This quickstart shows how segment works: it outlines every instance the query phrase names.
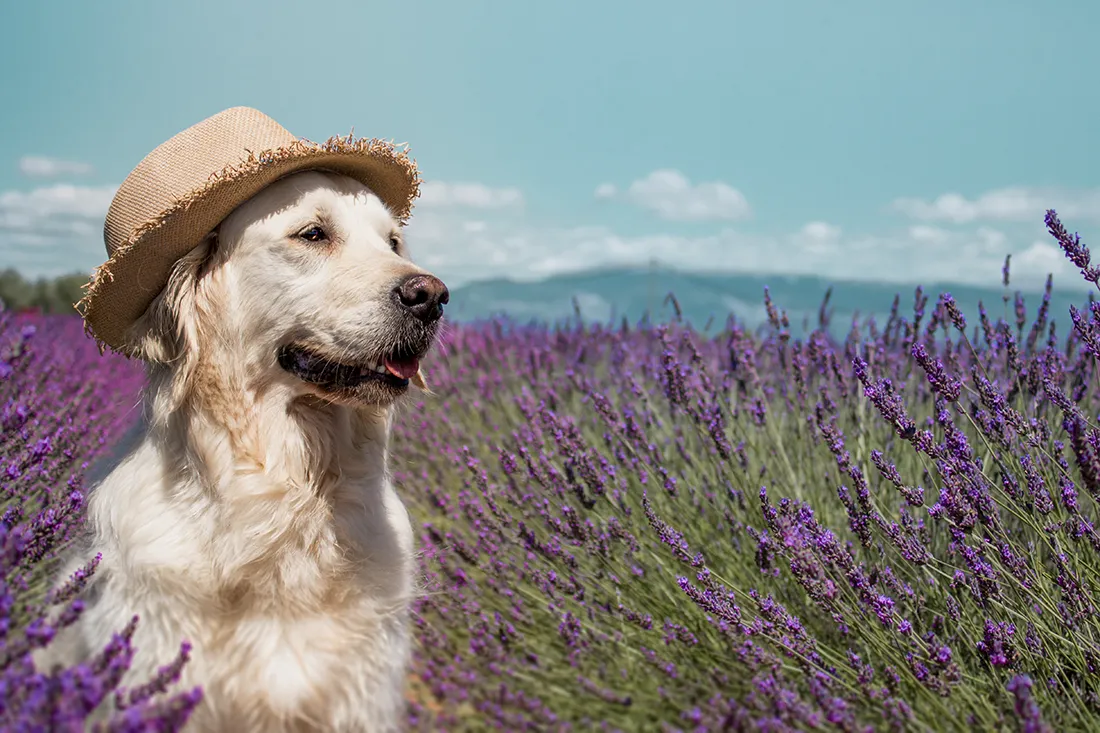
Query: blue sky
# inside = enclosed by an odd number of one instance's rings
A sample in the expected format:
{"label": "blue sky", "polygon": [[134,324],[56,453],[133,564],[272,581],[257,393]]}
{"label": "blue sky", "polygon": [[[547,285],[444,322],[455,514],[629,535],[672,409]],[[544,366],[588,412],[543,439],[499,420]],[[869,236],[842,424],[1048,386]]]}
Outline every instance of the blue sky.
{"label": "blue sky", "polygon": [[176,132],[228,106],[257,106],[296,134],[316,140],[346,132],[407,142],[429,184],[408,231],[414,255],[454,285],[486,276],[529,278],[600,265],[642,263],[652,257],[684,269],[755,271],[896,281],[998,283],[1003,256],[1011,251],[1019,282],[1036,285],[1050,270],[1066,288],[1079,282],[1042,229],[1043,208],[1053,205],[1088,240],[1100,233],[1100,153],[1094,125],[1100,110],[1093,48],[1100,4],[1065,0],[1041,4],[1019,0],[773,0],[769,2],[463,2],[345,2],[61,0],[51,3],[7,3],[1,11],[4,114],[0,115],[0,262],[36,274],[91,268],[103,259],[102,218],[114,187],[148,151]]}

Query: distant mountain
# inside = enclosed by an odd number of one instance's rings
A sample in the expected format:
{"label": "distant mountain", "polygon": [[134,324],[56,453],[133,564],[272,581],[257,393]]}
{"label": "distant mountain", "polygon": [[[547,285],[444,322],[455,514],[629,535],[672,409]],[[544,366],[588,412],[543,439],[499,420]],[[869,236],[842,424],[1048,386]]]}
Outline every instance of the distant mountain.
{"label": "distant mountain", "polygon": [[[895,295],[900,295],[900,314],[911,318],[916,286],[851,281],[830,281],[816,277],[694,273],[665,269],[605,269],[562,275],[535,282],[518,282],[501,278],[471,283],[454,289],[446,315],[459,322],[505,315],[519,321],[554,322],[573,317],[577,307],[588,322],[618,322],[625,316],[632,325],[649,313],[654,321],[668,321],[674,312],[666,297],[670,292],[676,297],[685,319],[698,327],[720,327],[731,312],[743,324],[754,328],[767,320],[763,289],[768,285],[774,305],[786,311],[794,333],[800,333],[805,322],[812,328],[817,325],[819,306],[831,286],[830,306],[834,333],[847,332],[855,315],[873,316],[880,325],[886,321]],[[924,286],[930,310],[941,292],[951,292],[971,323],[977,325],[978,303],[983,302],[992,319],[1005,315],[1014,322],[1014,290],[931,284]],[[1054,288],[1049,315],[1057,322],[1060,335],[1069,327],[1068,306],[1072,304],[1082,307],[1089,295],[1080,291]],[[1028,292],[1024,295],[1029,325],[1043,297],[1041,292]]]}

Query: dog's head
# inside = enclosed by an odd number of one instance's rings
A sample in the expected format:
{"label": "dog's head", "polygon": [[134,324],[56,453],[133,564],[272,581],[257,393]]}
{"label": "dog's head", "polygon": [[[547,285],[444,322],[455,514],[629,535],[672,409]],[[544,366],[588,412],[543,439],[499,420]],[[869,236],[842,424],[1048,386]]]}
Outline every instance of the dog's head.
{"label": "dog's head", "polygon": [[348,177],[325,172],[310,171],[293,174],[270,185],[231,213],[205,241],[177,263],[167,286],[131,333],[135,351],[150,362],[177,363],[176,370],[192,369],[210,359],[232,359],[246,367],[257,381],[283,386],[293,395],[311,394],[330,401],[356,405],[387,405],[407,391],[410,382],[424,386],[418,365],[434,341],[449,294],[443,282],[410,261],[401,230],[379,198],[364,185]]}

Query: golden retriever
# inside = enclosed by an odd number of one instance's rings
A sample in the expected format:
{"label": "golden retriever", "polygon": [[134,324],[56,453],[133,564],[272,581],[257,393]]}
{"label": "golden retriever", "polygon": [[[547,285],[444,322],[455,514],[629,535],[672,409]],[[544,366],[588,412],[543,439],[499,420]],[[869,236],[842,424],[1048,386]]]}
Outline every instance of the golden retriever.
{"label": "golden retriever", "polygon": [[193,644],[180,689],[201,685],[205,697],[190,720],[187,731],[391,731],[401,728],[405,705],[403,692],[410,647],[407,613],[417,588],[411,523],[387,473],[387,444],[394,403],[414,384],[423,388],[418,362],[434,343],[448,292],[443,282],[410,262],[400,229],[380,200],[353,178],[307,170],[280,179],[240,206],[174,267],[169,283],[131,332],[132,344],[148,368],[142,420],[89,495],[86,534],[76,545],[58,583],[98,551],[103,558],[85,594],[87,608],[77,624],[58,637],[43,660],[71,663],[94,653],[137,614],[136,656],[123,684],[140,684],[177,655],[182,640]]}

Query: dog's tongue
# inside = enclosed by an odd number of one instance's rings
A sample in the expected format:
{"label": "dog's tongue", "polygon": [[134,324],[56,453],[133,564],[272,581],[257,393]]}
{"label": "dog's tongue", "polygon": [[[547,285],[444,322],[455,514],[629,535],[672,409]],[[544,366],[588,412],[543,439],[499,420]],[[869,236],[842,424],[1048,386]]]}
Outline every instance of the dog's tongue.
{"label": "dog's tongue", "polygon": [[387,370],[394,376],[404,379],[410,379],[416,374],[419,368],[419,360],[415,358],[400,360],[389,357],[385,357],[384,364]]}

